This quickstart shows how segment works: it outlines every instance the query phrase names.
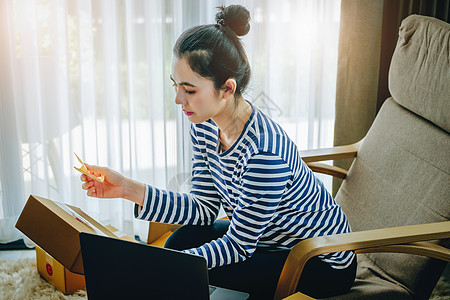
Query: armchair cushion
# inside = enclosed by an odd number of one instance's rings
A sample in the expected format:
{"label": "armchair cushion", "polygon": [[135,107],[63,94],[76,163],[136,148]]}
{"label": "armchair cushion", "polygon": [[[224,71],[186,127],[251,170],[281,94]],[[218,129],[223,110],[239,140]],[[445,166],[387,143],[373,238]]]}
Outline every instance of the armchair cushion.
{"label": "armchair cushion", "polygon": [[389,98],[385,103],[362,145],[354,162],[336,198],[346,212],[353,231],[444,221],[450,218],[449,200],[450,190],[450,162],[449,158],[450,140],[448,134],[430,123],[404,109]]}
{"label": "armchair cushion", "polygon": [[356,280],[350,292],[344,296],[325,298],[331,300],[343,299],[350,300],[356,299],[375,300],[389,299],[406,300],[411,300],[411,295],[408,293],[407,288],[396,281],[387,274],[380,268],[373,263],[365,254],[358,254],[358,266]]}
{"label": "armchair cushion", "polygon": [[450,133],[450,119],[448,115],[450,108],[450,56],[450,24],[434,18],[414,15],[404,19],[400,28],[398,41],[396,50],[392,58],[389,74],[389,89],[392,95],[398,103],[442,128]]}

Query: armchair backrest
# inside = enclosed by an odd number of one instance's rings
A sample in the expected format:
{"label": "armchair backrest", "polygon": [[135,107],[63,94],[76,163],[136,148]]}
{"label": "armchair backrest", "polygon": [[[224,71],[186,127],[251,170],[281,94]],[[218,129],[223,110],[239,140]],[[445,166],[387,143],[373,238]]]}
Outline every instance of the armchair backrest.
{"label": "armchair backrest", "polygon": [[[399,39],[392,59],[389,76],[389,86],[392,97],[385,102],[367,135],[350,169],[347,177],[335,198],[346,213],[353,231],[444,221],[450,220],[450,29],[450,25],[433,18],[413,15],[403,21],[399,31]],[[428,299],[446,263],[431,259],[403,254],[372,254],[367,256],[389,276],[405,288],[417,299]],[[440,242],[449,246],[449,240]]]}

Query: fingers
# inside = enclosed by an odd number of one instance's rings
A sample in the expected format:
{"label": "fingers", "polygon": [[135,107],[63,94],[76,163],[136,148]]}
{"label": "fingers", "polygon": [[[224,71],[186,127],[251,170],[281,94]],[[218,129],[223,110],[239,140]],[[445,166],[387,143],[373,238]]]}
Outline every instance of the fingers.
{"label": "fingers", "polygon": [[97,177],[99,177],[103,174],[95,171],[94,171],[90,173]]}
{"label": "fingers", "polygon": [[96,197],[97,195],[95,185],[93,180],[86,182],[82,185],[82,189],[87,190],[87,195],[92,197]]}
{"label": "fingers", "polygon": [[103,173],[105,168],[103,167],[98,166],[94,165],[90,165],[86,163],[85,164],[85,165],[90,172],[93,173]]}
{"label": "fingers", "polygon": [[89,188],[94,187],[94,182],[92,181],[88,181],[90,182],[85,182],[82,186],[82,187],[84,190],[88,190]]}
{"label": "fingers", "polygon": [[108,168],[92,165],[90,165],[85,163],[85,165],[89,172],[93,175],[97,177],[100,177],[106,173],[107,173]]}
{"label": "fingers", "polygon": [[97,195],[96,191],[94,187],[91,188],[87,190],[87,195],[91,197],[97,197]]}
{"label": "fingers", "polygon": [[[87,176],[83,173],[80,177],[80,180],[85,183],[82,184],[82,189],[86,190],[87,191],[87,195],[91,197],[97,197],[97,192],[95,186],[95,181],[91,178]],[[99,172],[102,168],[103,167],[93,166],[85,164],[88,169],[95,176],[102,176]]]}
{"label": "fingers", "polygon": [[87,176],[84,174],[83,173],[80,177],[80,180],[83,182],[92,182],[95,180],[91,178],[92,177]]}

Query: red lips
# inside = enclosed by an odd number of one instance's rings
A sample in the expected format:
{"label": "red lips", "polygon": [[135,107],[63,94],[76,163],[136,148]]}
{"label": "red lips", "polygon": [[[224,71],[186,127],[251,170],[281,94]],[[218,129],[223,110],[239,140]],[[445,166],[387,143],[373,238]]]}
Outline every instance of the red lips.
{"label": "red lips", "polygon": [[190,112],[183,110],[186,115],[189,116],[193,114],[193,112]]}

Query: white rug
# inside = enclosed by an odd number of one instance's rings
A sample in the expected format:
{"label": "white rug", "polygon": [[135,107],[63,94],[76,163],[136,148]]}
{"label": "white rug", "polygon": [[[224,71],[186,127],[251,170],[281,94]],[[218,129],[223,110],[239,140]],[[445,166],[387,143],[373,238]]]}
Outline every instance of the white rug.
{"label": "white rug", "polygon": [[40,276],[36,267],[36,262],[34,258],[29,258],[20,260],[0,259],[0,299],[10,299],[14,300],[31,299],[49,299],[53,300],[60,299],[87,299],[86,290],[81,290],[79,291],[67,296],[58,290],[52,285],[42,278]]}

